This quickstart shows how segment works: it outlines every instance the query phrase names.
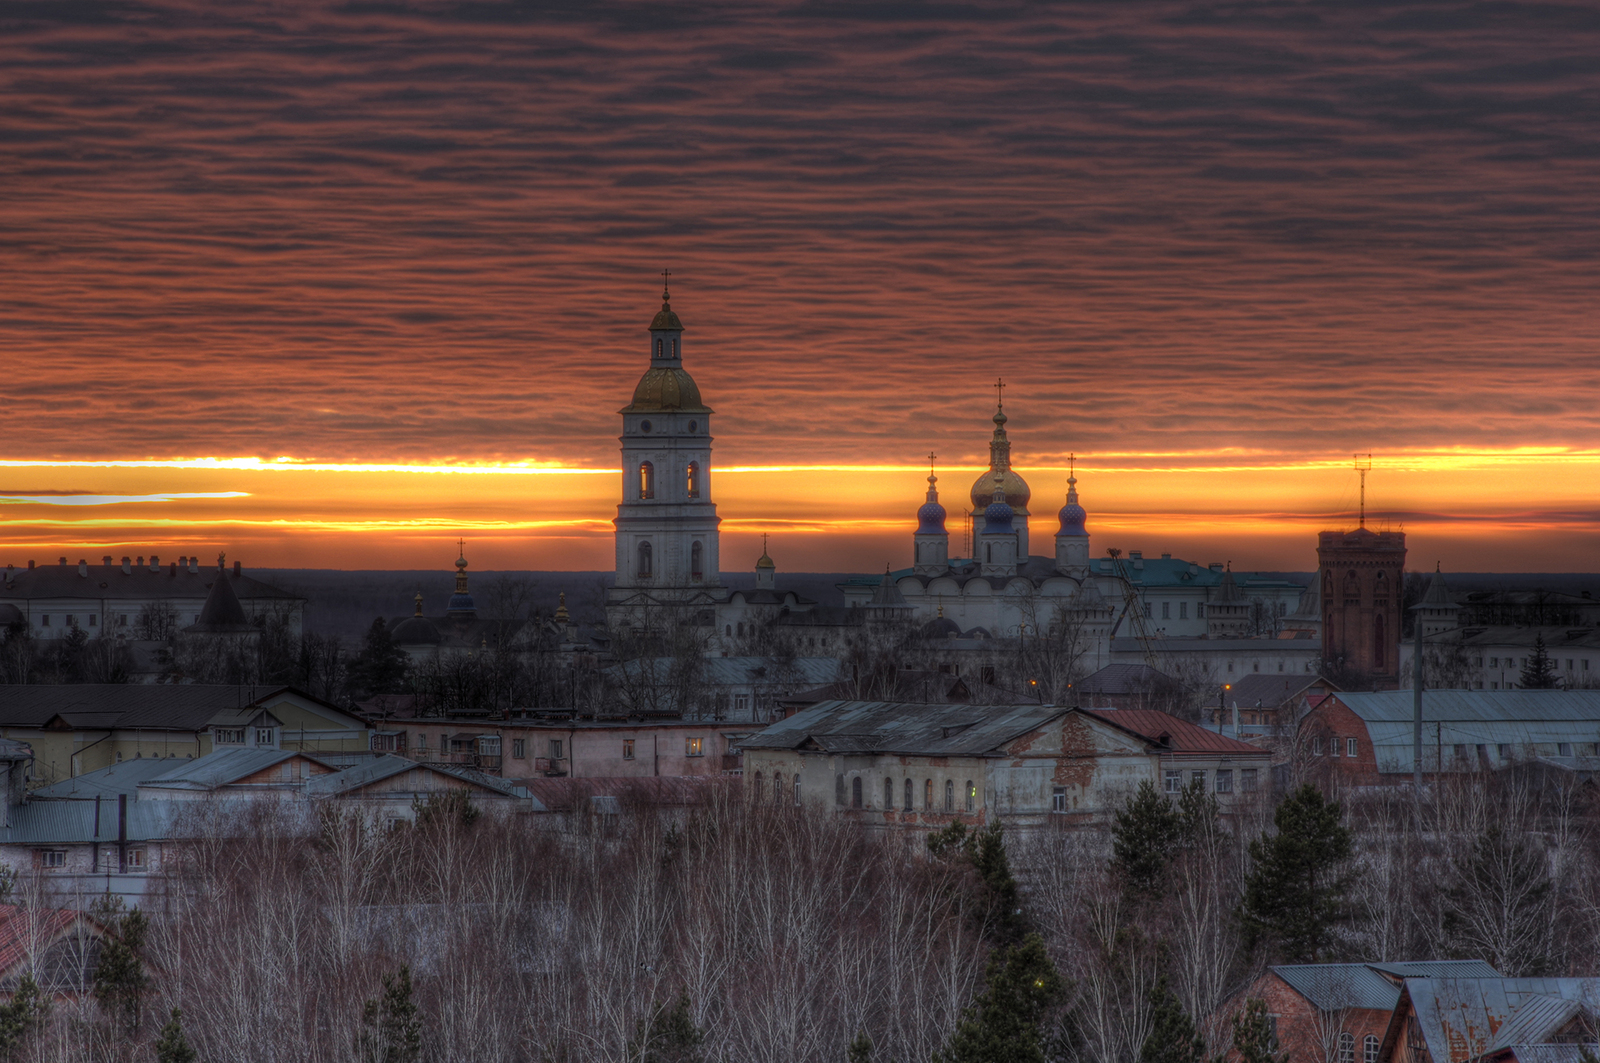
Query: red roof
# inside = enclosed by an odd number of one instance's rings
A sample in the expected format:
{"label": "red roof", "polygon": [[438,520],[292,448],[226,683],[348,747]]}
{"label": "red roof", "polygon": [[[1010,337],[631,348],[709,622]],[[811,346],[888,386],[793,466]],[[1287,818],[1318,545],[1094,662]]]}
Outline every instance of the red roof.
{"label": "red roof", "polygon": [[92,922],[83,912],[63,909],[29,908],[13,905],[0,905],[0,980],[10,975],[15,967],[54,942],[80,919]]}
{"label": "red roof", "polygon": [[[1182,755],[1217,755],[1269,757],[1267,752],[1255,746],[1236,740],[1157,710],[1127,709],[1079,709],[1084,713],[1131,733],[1155,745],[1161,745],[1172,753]],[[1161,740],[1162,735],[1168,736],[1165,744]]]}

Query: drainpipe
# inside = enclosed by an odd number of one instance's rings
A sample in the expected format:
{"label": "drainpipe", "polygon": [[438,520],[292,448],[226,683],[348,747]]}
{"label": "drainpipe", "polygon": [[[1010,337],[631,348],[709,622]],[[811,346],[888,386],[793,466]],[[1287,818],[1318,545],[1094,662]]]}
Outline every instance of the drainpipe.
{"label": "drainpipe", "polygon": [[1420,802],[1422,790],[1422,715],[1424,674],[1423,661],[1423,651],[1422,618],[1420,608],[1415,619],[1413,672],[1414,758],[1414,785],[1415,795]]}
{"label": "drainpipe", "polygon": [[127,794],[118,794],[118,874],[126,874],[127,838]]}

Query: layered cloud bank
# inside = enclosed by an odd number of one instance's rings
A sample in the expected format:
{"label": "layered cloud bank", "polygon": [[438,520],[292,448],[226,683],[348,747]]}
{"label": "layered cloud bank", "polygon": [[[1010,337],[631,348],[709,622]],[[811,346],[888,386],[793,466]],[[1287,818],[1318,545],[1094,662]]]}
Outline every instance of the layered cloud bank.
{"label": "layered cloud bank", "polygon": [[[529,556],[525,567],[601,567],[615,481],[603,476],[429,479],[395,467],[443,464],[608,469],[615,460],[616,416],[641,368],[660,267],[671,266],[689,364],[714,408],[721,465],[800,472],[725,473],[717,486],[732,539],[783,520],[805,544],[790,568],[876,567],[922,485],[912,469],[929,450],[951,467],[984,460],[994,376],[1005,375],[1013,441],[1042,501],[1056,496],[1068,453],[1087,456],[1103,528],[1127,527],[1126,547],[1221,550],[1256,541],[1262,561],[1306,568],[1303,528],[1356,508],[1344,454],[1373,451],[1393,469],[1381,509],[1479,568],[1593,567],[1571,536],[1600,510],[1596,257],[1600,242],[1600,18],[1590,5],[1424,2],[1371,5],[1190,3],[997,5],[336,3],[215,5],[84,0],[70,5],[12,4],[0,12],[0,347],[6,360],[7,459],[49,462],[294,455],[294,488],[256,469],[25,473],[0,486],[18,497],[54,490],[168,498],[72,508],[26,498],[0,510],[0,536],[18,549],[180,534],[244,536],[282,564],[413,557],[413,538],[500,527],[524,551],[559,542],[573,563]],[[1411,460],[1454,453],[1493,457],[1452,466]]]}

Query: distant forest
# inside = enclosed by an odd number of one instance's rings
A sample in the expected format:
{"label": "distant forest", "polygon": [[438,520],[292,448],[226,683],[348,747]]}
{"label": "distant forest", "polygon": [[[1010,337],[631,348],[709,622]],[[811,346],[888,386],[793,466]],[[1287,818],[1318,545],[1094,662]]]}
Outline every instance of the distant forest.
{"label": "distant forest", "polygon": [[[390,618],[412,615],[416,593],[423,594],[426,615],[440,616],[454,588],[454,572],[449,570],[385,570],[255,569],[248,574],[307,597],[305,624],[307,632],[353,640],[365,633],[376,616]],[[522,609],[547,614],[555,610],[560,592],[566,593],[569,612],[580,622],[595,623],[601,621],[604,592],[614,578],[611,571],[512,571],[471,571],[469,586],[481,615],[490,616],[497,603],[510,596],[527,603]],[[1445,573],[1453,594],[1458,598],[1473,592],[1542,590],[1571,594],[1589,593],[1600,598],[1600,574],[1562,573]],[[779,573],[778,586],[827,605],[842,604],[836,585],[860,573]],[[754,573],[723,572],[724,584],[733,589],[753,589]],[[1309,585],[1314,572],[1263,572],[1267,575]],[[506,595],[497,590],[517,581],[533,586],[531,595]]]}

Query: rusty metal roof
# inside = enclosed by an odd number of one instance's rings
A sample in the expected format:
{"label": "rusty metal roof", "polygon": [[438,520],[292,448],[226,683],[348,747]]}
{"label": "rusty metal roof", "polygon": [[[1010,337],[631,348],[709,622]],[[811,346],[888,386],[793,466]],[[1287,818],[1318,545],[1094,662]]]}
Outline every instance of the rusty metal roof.
{"label": "rusty metal roof", "polygon": [[1066,714],[1069,710],[1048,705],[996,706],[849,701],[827,701],[771,725],[740,742],[741,748],[797,749],[810,742],[828,752],[907,754],[929,756],[999,756],[1001,745]]}
{"label": "rusty metal roof", "polygon": [[1161,748],[1162,752],[1180,755],[1217,755],[1267,757],[1268,753],[1260,748],[1217,733],[1158,710],[1124,709],[1084,709],[1078,710],[1137,736]]}
{"label": "rusty metal roof", "polygon": [[1592,1015],[1600,1011],[1600,978],[1409,978],[1403,983],[1434,1063],[1467,1063],[1516,1044],[1541,1044],[1574,1014],[1579,1003]]}

